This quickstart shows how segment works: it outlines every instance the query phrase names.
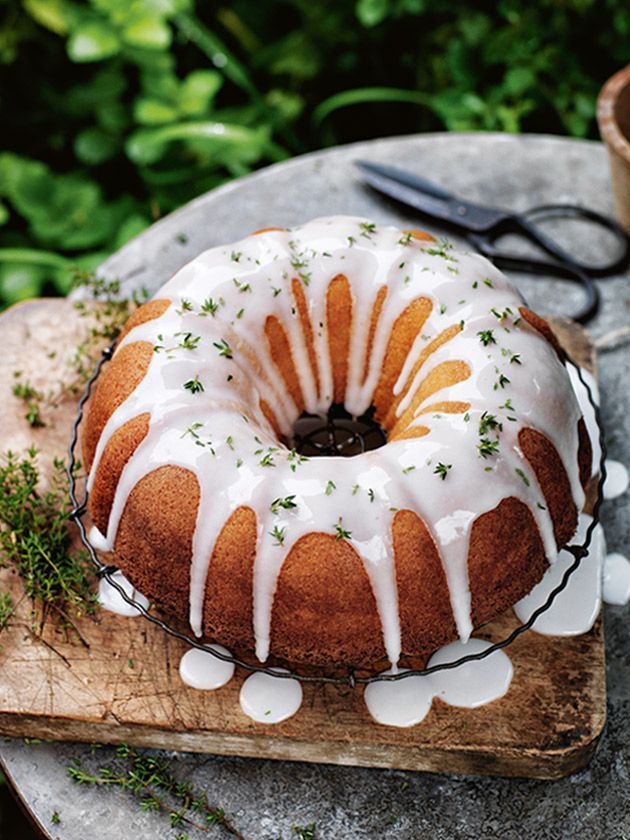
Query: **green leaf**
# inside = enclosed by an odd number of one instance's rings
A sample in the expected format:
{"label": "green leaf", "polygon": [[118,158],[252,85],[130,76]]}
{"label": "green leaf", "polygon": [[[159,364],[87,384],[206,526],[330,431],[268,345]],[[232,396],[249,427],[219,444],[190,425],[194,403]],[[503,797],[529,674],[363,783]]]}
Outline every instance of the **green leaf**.
{"label": "green leaf", "polygon": [[137,19],[122,30],[122,38],[128,45],[148,49],[166,49],[171,45],[172,33],[168,24],[161,18],[154,13],[145,15]]}
{"label": "green leaf", "polygon": [[67,34],[71,23],[76,16],[76,13],[69,4],[62,0],[23,0],[23,6],[26,11],[37,23],[58,35],[62,36]]}
{"label": "green leaf", "polygon": [[6,224],[10,217],[9,211],[5,204],[0,201],[0,225]]}
{"label": "green leaf", "polygon": [[326,99],[317,106],[313,112],[312,119],[315,124],[319,124],[328,116],[335,111],[353,105],[377,102],[403,102],[432,108],[432,97],[422,92],[386,87],[366,87],[341,92]]}
{"label": "green leaf", "polygon": [[222,86],[223,80],[218,72],[210,70],[200,70],[191,72],[181,84],[177,99],[178,109],[182,115],[191,117],[195,116],[199,117],[205,114],[211,101]]}
{"label": "green leaf", "polygon": [[120,146],[118,139],[96,127],[85,129],[76,136],[74,143],[74,150],[77,157],[81,162],[90,165],[98,165],[112,158],[116,153]]}
{"label": "green leaf", "polygon": [[536,76],[532,69],[528,67],[519,66],[510,68],[505,75],[504,84],[506,91],[515,96],[519,96],[529,89],[536,85]]}
{"label": "green leaf", "polygon": [[60,268],[68,265],[68,259],[62,255],[52,252],[29,248],[0,248],[0,263],[4,264],[9,263],[17,263],[23,265],[46,266]]}
{"label": "green leaf", "polygon": [[212,148],[239,147],[243,152],[261,154],[269,134],[264,127],[256,130],[225,123],[205,121],[175,124],[156,129],[142,129],[131,135],[126,145],[127,154],[132,161],[139,164],[153,164],[164,156],[170,143],[177,140],[202,141],[204,148]]}
{"label": "green leaf", "polygon": [[138,124],[152,126],[172,122],[177,118],[178,114],[177,109],[166,103],[157,99],[139,97],[135,102],[134,107],[134,118]]}
{"label": "green leaf", "polygon": [[36,265],[7,263],[0,266],[0,299],[10,305],[26,299],[37,297],[40,293],[46,278],[46,269]]}
{"label": "green leaf", "polygon": [[68,55],[72,61],[79,63],[93,62],[105,59],[119,52],[120,44],[118,37],[114,29],[104,22],[94,22],[82,24],[73,31],[67,44]]}
{"label": "green leaf", "polygon": [[385,19],[390,11],[390,0],[358,0],[355,9],[357,17],[362,25],[369,28],[376,26]]}

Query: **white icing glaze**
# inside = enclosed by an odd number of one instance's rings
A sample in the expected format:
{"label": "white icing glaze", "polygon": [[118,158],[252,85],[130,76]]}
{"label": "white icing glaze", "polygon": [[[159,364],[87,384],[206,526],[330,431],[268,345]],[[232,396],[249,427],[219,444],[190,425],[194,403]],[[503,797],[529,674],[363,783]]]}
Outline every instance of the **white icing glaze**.
{"label": "white icing glaze", "polygon": [[[441,555],[459,636],[465,640],[472,630],[467,562],[469,535],[474,521],[510,495],[526,503],[534,515],[550,562],[557,556],[552,524],[537,480],[518,444],[518,431],[529,426],[549,437],[565,465],[578,510],[584,501],[577,465],[579,408],[567,372],[546,340],[517,314],[523,300],[507,278],[482,257],[407,238],[400,230],[349,217],[319,219],[289,231],[270,231],[205,252],[178,272],[155,297],[173,302],[162,316],[132,329],[117,348],[145,340],[156,348],[144,379],[109,419],[100,438],[88,482],[91,489],[104,449],[115,431],[142,412],[150,415],[149,432],[122,471],[101,549],[114,549],[119,521],[131,491],[146,474],[163,465],[177,465],[193,472],[201,490],[191,559],[190,622],[195,634],[202,635],[204,594],[213,548],[224,523],[239,505],[252,508],[257,518],[258,546],[254,569],[253,619],[257,656],[262,662],[268,657],[274,593],[283,562],[294,543],[307,533],[321,530],[349,540],[361,557],[373,588],[388,658],[396,664],[401,650],[397,591],[391,539],[393,510],[410,508],[425,520]],[[414,299],[427,299],[431,310],[408,356],[394,390],[402,399],[396,413],[400,419],[408,407],[400,434],[424,425],[429,434],[415,438],[390,437],[387,446],[341,461],[328,458],[301,459],[279,442],[260,405],[261,399],[272,408],[282,435],[289,436],[299,413],[272,358],[263,327],[271,315],[284,325],[307,412],[324,414],[331,402],[333,377],[328,345],[327,288],[339,273],[347,277],[352,295],[353,313],[345,407],[357,417],[370,407],[394,322]],[[471,375],[413,404],[419,385],[452,360],[464,360]],[[316,359],[316,376],[311,368],[307,343],[290,283],[299,281],[307,303]],[[459,324],[462,330],[438,347],[418,366],[418,355],[448,328]],[[374,302],[384,285],[388,290],[373,334],[369,359],[366,352]],[[458,402],[470,407],[459,411],[430,410],[433,405]],[[494,416],[499,426],[479,430],[486,413]],[[482,457],[477,449],[483,438],[496,449]],[[280,507],[272,502],[289,497],[295,507]],[[435,470],[441,463],[449,468],[444,480]],[[184,388],[186,383],[200,382],[204,390]],[[479,334],[491,330],[485,344]]]}
{"label": "white icing glaze", "polygon": [[[136,617],[142,614],[131,604],[125,601],[118,591],[105,578],[99,579],[98,592],[98,600],[101,607],[109,611],[125,617]],[[118,571],[113,573],[112,577],[124,590],[127,595],[138,605],[148,609],[149,605],[148,599],[136,590],[133,586],[130,581],[125,578],[121,572]]]}
{"label": "white icing glaze", "polygon": [[[364,700],[370,714],[375,721],[384,725],[406,728],[420,723],[430,711],[434,694],[434,685],[431,676],[412,676],[396,682],[375,682],[367,685],[364,692]],[[384,673],[393,673],[391,669]]]}
{"label": "white icing glaze", "polygon": [[578,369],[572,364],[568,364],[567,368],[591,443],[592,453],[591,477],[599,473],[602,453],[599,438],[600,432],[591,398],[598,406],[600,401],[599,390],[597,381],[591,373],[584,368],[580,368],[580,373],[584,381],[589,386],[591,397],[578,374]]}
{"label": "white icing glaze", "polygon": [[[412,676],[396,682],[377,682],[366,685],[364,699],[370,714],[378,723],[398,727],[409,727],[422,721],[430,710],[433,698],[437,697],[447,704],[461,707],[472,708],[484,705],[505,695],[511,683],[513,670],[509,657],[502,651],[496,651],[485,659],[466,663],[455,668],[424,676]],[[438,650],[427,663],[428,667],[449,663],[467,655],[479,653],[489,648],[491,643],[480,639],[472,638],[466,643],[459,641]],[[391,669],[384,673],[393,673]]]}
{"label": "white icing glaze", "polygon": [[603,493],[605,499],[610,500],[614,499],[625,493],[629,485],[629,476],[628,471],[624,464],[612,459],[606,459],[605,465],[606,471],[606,477],[604,482]]}
{"label": "white icing glaze", "polygon": [[[603,530],[599,524],[594,529],[588,554],[572,574],[566,588],[557,595],[551,607],[537,619],[532,629],[541,634],[567,636],[579,635],[590,630],[600,610],[602,589],[601,583],[603,562],[606,550]],[[561,551],[555,564],[548,569],[540,583],[526,596],[513,607],[517,616],[523,623],[529,620],[534,611],[546,601],[550,593],[560,582],[565,571],[573,562],[573,555],[566,551]],[[578,530],[572,542],[578,546],[584,542],[586,530],[593,518],[583,513],[579,519]]]}
{"label": "white icing glaze", "polygon": [[[183,682],[194,688],[202,690],[215,690],[227,684],[234,675],[235,667],[233,663],[226,662],[205,651],[194,648],[190,648],[181,658],[179,668],[180,676]],[[208,646],[224,655],[230,655],[229,651],[221,645],[213,645]]]}
{"label": "white icing glaze", "polygon": [[623,555],[619,553],[610,553],[605,557],[603,572],[603,601],[608,604],[622,606],[626,604],[630,601],[630,561]]}
{"label": "white icing glaze", "polygon": [[[239,699],[242,710],[247,716],[260,723],[273,724],[278,723],[289,718],[295,714],[301,706],[303,695],[302,687],[299,681],[292,679],[279,679],[265,673],[254,673],[245,680],[241,687]],[[284,669],[276,668],[276,671],[289,673]]]}
{"label": "white icing glaze", "polygon": [[[463,664],[456,668],[438,672],[432,676],[435,688],[435,695],[450,705],[469,708],[474,708],[488,703],[505,695],[511,683],[513,670],[509,657],[502,651],[496,651],[484,659]],[[458,641],[444,647],[434,653],[428,662],[428,667],[439,665],[454,661],[464,656],[480,653],[491,647],[491,643],[482,639],[471,638],[466,644]]]}

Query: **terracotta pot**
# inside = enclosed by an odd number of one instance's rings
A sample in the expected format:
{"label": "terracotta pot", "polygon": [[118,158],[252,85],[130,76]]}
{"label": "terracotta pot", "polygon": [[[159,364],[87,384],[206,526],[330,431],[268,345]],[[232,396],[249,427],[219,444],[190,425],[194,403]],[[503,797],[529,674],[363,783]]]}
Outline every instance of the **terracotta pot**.
{"label": "terracotta pot", "polygon": [[617,215],[622,226],[630,235],[630,64],[609,79],[601,90],[597,105],[597,117],[601,136],[608,148],[613,189]]}

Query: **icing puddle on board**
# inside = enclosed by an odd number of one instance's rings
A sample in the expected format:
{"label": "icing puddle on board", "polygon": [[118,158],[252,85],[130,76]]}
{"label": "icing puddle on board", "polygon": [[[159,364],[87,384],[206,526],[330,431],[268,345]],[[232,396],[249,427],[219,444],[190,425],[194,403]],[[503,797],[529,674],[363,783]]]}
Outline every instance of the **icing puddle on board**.
{"label": "icing puddle on board", "polygon": [[[365,686],[364,698],[368,711],[377,723],[397,727],[408,727],[418,724],[428,715],[435,697],[450,705],[469,708],[475,708],[501,698],[508,692],[513,672],[511,661],[505,652],[497,651],[485,659],[464,664],[456,668],[425,676],[414,676],[394,682],[376,682]],[[630,599],[630,560],[618,553],[607,554],[603,529],[598,524],[594,530],[589,552],[552,605],[535,623],[533,631],[545,635],[571,636],[585,633],[592,627],[603,602],[616,605],[626,605]],[[303,697],[302,685],[296,679],[278,679],[263,673],[253,673],[242,683],[239,700],[243,712],[254,721],[273,725],[289,718],[299,710]],[[227,684],[234,674],[235,666],[192,647],[182,657],[179,670],[182,681],[191,687],[202,690],[215,690]],[[523,623],[545,601],[574,558],[569,552],[561,551],[539,584],[513,608],[516,614]],[[437,651],[429,660],[428,666],[442,664],[488,649],[490,642],[471,637],[467,642],[457,641]],[[628,470],[618,461],[607,460],[604,496],[608,501],[621,495],[628,489]],[[139,615],[139,611],[122,599],[118,592],[104,579],[99,582],[99,602],[103,608],[128,617]],[[592,440],[597,441],[598,433],[594,413],[576,373],[570,365],[571,379]],[[119,571],[113,576],[134,601],[148,608],[149,603]],[[592,517],[581,514],[574,543],[582,543]],[[598,399],[597,386],[590,374],[582,369],[582,374],[592,390],[594,398]],[[601,453],[596,442],[593,456],[592,475],[596,473]],[[92,531],[89,536],[96,548],[104,548],[98,541],[99,534]],[[211,645],[217,650],[229,656],[229,651],[219,645]],[[393,668],[383,673],[396,673]]]}

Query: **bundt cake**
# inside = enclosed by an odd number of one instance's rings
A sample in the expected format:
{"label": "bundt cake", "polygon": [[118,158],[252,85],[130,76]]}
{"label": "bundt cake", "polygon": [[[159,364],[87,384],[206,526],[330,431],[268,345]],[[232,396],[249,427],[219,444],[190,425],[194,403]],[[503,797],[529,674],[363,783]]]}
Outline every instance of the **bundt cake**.
{"label": "bundt cake", "polygon": [[[152,603],[202,637],[267,660],[269,655],[296,663],[365,665],[386,656],[395,664],[402,653],[425,654],[471,631],[526,595],[574,533],[592,463],[590,444],[557,341],[547,323],[527,309],[510,281],[482,256],[461,251],[420,231],[403,231],[355,217],[329,217],[288,230],[268,228],[231,245],[209,249],[184,267],[130,318],[90,400],[83,436],[93,540]],[[350,458],[306,457],[292,447],[294,424],[303,412],[323,416],[336,403],[358,418],[371,408],[388,437],[386,445]]]}

